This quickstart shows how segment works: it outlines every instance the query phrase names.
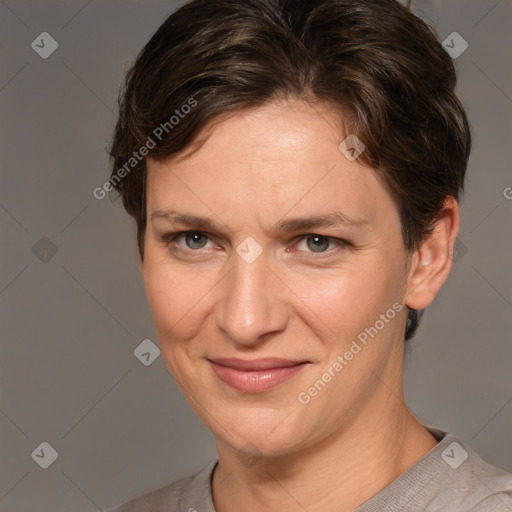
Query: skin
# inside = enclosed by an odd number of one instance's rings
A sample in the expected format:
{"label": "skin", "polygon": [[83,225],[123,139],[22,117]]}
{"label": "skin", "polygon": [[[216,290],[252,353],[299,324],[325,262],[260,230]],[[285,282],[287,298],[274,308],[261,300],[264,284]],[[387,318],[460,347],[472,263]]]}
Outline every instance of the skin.
{"label": "skin", "polygon": [[[349,161],[338,148],[345,137],[339,116],[325,106],[288,100],[237,113],[207,126],[201,136],[206,141],[196,153],[177,155],[159,162],[148,158],[147,201],[149,223],[145,235],[145,254],[141,270],[165,361],[191,405],[216,438],[219,462],[213,476],[213,499],[217,512],[275,510],[322,512],[353,510],[386,486],[438,443],[408,410],[403,399],[403,335],[406,323],[406,305],[419,310],[429,305],[449,274],[459,222],[457,202],[448,197],[432,235],[412,254],[404,248],[397,205],[374,171],[359,160]],[[308,365],[291,379],[267,392],[250,394],[234,390],[218,379],[207,359],[222,357],[255,358],[274,357],[309,361]],[[357,335],[374,324],[396,302],[404,307],[306,406],[298,401],[299,392],[307,391],[348,348]],[[361,219],[365,222],[297,231],[275,232],[271,229],[281,220],[341,212],[348,217]],[[212,231],[179,224],[160,214],[169,209],[209,218],[219,225]],[[263,251],[254,262],[248,263],[235,251],[249,235],[257,241]],[[203,232],[203,238],[181,237],[167,244],[161,237],[186,230]],[[309,235],[328,237],[316,246]],[[344,239],[349,245],[338,245],[329,239]]]}

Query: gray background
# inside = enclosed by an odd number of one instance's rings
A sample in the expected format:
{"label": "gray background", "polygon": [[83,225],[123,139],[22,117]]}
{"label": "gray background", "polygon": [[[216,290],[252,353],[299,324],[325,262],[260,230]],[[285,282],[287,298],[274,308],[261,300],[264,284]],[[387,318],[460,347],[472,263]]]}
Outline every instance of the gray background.
{"label": "gray background", "polygon": [[[8,0],[0,2],[1,71],[0,76],[0,160],[2,179],[0,190],[1,261],[0,286],[2,334],[0,349],[0,511],[5,512],[85,512],[101,510],[200,467],[216,454],[212,437],[186,403],[160,357],[146,367],[132,353],[145,338],[157,341],[138,268],[134,226],[119,203],[95,199],[91,192],[106,181],[109,171],[106,151],[114,125],[117,94],[124,73],[140,49],[178,2],[168,1],[62,1]],[[462,225],[455,266],[449,280],[426,315],[408,356],[406,387],[408,405],[424,421],[457,434],[489,461],[512,471],[512,354],[510,321],[512,304],[511,237],[512,198],[511,151],[512,115],[511,64],[510,60],[512,9],[509,0],[413,1],[414,10],[437,25],[441,41],[456,30],[470,45],[456,61],[460,74],[459,93],[471,120],[474,142],[462,212]],[[43,32],[49,32],[60,46],[47,60],[40,57],[30,45]],[[56,461],[44,470],[30,454],[45,440],[59,453]]]}

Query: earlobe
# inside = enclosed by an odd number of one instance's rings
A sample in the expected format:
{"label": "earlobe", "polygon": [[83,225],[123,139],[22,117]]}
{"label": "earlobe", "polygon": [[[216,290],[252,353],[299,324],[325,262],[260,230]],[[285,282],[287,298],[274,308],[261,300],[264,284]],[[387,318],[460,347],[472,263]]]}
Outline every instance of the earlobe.
{"label": "earlobe", "polygon": [[445,203],[437,218],[433,232],[417,249],[413,257],[408,280],[407,293],[405,299],[406,305],[413,309],[425,309],[432,302],[449,275],[452,265],[454,245],[459,231],[459,214],[458,205],[455,199],[451,197],[446,199]]}

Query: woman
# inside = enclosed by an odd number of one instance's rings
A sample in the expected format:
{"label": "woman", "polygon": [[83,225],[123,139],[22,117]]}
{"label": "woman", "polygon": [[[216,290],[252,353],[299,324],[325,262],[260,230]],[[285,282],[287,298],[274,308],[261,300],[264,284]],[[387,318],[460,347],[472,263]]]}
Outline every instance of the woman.
{"label": "woman", "polygon": [[194,410],[215,436],[219,456],[201,471],[120,506],[116,511],[321,511],[512,510],[512,475],[489,465],[453,435],[423,425],[405,406],[402,387],[404,346],[417,330],[421,311],[430,304],[450,273],[459,223],[458,201],[463,185],[471,142],[467,118],[454,92],[456,77],[451,59],[428,26],[395,0],[219,0],[193,0],[169,17],[148,43],[127,75],[113,146],[114,167],[107,187],[119,190],[126,209],[137,221],[141,268],[164,359]]}

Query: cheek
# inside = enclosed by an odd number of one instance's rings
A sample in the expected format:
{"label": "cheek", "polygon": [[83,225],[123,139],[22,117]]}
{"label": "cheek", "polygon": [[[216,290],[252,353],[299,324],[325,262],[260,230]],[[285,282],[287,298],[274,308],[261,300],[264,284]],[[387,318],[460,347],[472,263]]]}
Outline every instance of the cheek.
{"label": "cheek", "polygon": [[208,278],[208,274],[196,272],[185,271],[165,262],[155,262],[151,265],[150,261],[144,270],[144,278],[147,298],[151,309],[162,355],[169,369],[183,392],[188,395],[194,390],[194,380],[192,376],[197,372],[193,362],[202,355],[200,344],[190,342],[194,339],[209,337],[200,335],[200,331],[206,327],[205,320],[208,316],[208,294],[215,285],[215,281]]}
{"label": "cheek", "polygon": [[380,317],[378,316],[387,310],[399,296],[397,289],[397,276],[394,276],[391,269],[386,269],[384,264],[367,262],[357,267],[353,266],[340,271],[300,277],[293,288],[296,294],[307,307],[304,311],[311,317],[311,322],[317,324],[321,322],[332,334],[352,337]]}
{"label": "cheek", "polygon": [[190,272],[160,261],[148,262],[144,274],[146,293],[152,312],[157,331],[162,344],[183,339],[191,339],[204,321],[205,309],[208,302],[208,294],[215,285],[215,281],[209,273],[201,272]]}

